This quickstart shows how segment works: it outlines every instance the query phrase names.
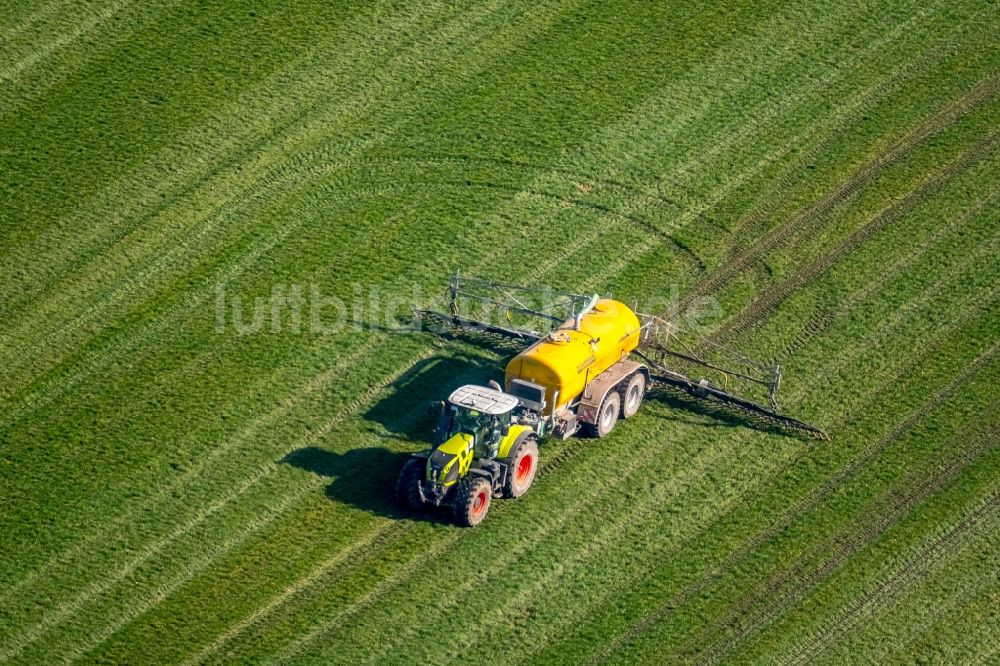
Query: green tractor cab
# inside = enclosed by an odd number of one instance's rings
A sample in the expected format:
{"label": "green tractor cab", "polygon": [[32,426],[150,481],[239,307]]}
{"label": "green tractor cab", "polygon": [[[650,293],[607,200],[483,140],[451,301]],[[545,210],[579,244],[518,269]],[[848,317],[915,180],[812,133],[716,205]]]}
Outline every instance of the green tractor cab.
{"label": "green tractor cab", "polygon": [[518,398],[497,389],[467,384],[455,390],[446,401],[431,404],[438,417],[432,440],[435,446],[430,450],[416,454],[404,466],[397,483],[397,495],[403,505],[414,510],[428,505],[451,507],[457,523],[467,526],[475,526],[484,520],[493,498],[514,498],[522,496],[530,487],[538,467],[538,433],[531,426],[518,423],[514,417],[522,407]]}

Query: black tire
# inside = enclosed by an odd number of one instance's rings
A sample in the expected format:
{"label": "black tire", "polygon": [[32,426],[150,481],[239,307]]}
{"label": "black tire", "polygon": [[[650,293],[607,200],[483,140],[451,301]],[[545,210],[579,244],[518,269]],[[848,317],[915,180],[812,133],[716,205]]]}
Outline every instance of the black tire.
{"label": "black tire", "polygon": [[492,487],[486,479],[476,476],[468,475],[459,481],[455,496],[452,505],[456,523],[461,526],[474,527],[484,520],[488,512],[492,496]]}
{"label": "black tire", "polygon": [[420,485],[424,477],[425,472],[426,460],[421,458],[410,458],[404,465],[398,478],[396,486],[396,499],[403,508],[416,511],[423,507],[424,500]]}
{"label": "black tire", "polygon": [[590,433],[596,437],[601,438],[607,435],[613,430],[618,418],[620,412],[621,400],[620,394],[616,391],[611,391],[604,399],[597,413],[597,419],[596,423],[589,426]]}
{"label": "black tire", "polygon": [[645,391],[646,380],[642,372],[636,372],[629,380],[625,387],[622,398],[621,413],[622,418],[629,418],[637,413],[642,403]]}
{"label": "black tire", "polygon": [[529,489],[537,472],[539,459],[537,440],[534,436],[528,435],[519,441],[514,447],[507,459],[508,470],[503,489],[503,498],[516,498],[525,494]]}

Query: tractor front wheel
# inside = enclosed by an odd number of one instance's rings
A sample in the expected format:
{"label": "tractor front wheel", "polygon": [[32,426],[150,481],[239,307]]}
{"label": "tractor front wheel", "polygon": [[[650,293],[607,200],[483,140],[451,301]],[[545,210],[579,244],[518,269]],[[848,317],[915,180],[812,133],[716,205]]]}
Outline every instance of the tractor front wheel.
{"label": "tractor front wheel", "polygon": [[410,458],[404,465],[396,484],[396,497],[401,506],[410,510],[420,510],[423,506],[424,500],[420,485],[424,477],[426,460],[418,458]]}
{"label": "tractor front wheel", "polygon": [[539,457],[537,442],[534,436],[527,436],[518,443],[507,459],[508,468],[506,480],[503,489],[503,497],[508,498],[516,498],[526,493],[531,485],[537,470]]}
{"label": "tractor front wheel", "polygon": [[456,522],[461,526],[474,527],[484,520],[488,512],[492,495],[492,488],[489,482],[481,477],[466,476],[459,481],[454,500],[453,507]]}

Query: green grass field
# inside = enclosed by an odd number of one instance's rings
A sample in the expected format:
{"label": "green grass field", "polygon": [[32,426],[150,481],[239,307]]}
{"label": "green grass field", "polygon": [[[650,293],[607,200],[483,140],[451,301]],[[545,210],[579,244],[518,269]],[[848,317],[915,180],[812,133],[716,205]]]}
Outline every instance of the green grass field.
{"label": "green grass field", "polygon": [[[280,3],[17,0],[0,4],[0,658],[15,663],[454,663],[996,663],[1000,656],[1000,358],[1000,153],[1000,9],[995,2],[627,2],[339,3],[293,0]],[[283,326],[246,335],[216,330],[217,284],[248,303],[279,285],[311,285],[352,304],[374,285],[383,299],[438,294],[455,268],[514,282],[612,294],[629,302],[713,296],[723,309],[712,336],[783,368],[782,408],[830,432],[830,443],[790,436],[680,396],[655,396],[607,439],[548,442],[541,448],[542,472],[525,499],[495,503],[487,522],[472,531],[397,511],[390,490],[407,454],[423,448],[431,426],[424,406],[456,386],[500,376],[508,349],[362,323],[324,334]]]}

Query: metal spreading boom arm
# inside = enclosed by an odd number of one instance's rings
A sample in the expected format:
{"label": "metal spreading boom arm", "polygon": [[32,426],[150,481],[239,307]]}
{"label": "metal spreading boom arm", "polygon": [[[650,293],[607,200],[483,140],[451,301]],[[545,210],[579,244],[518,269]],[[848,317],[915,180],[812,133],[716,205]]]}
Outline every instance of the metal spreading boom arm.
{"label": "metal spreading boom arm", "polygon": [[[635,353],[648,364],[651,379],[660,384],[682,390],[697,398],[709,399],[751,414],[763,420],[803,431],[822,439],[830,438],[820,429],[778,412],[777,394],[781,383],[780,367],[763,365],[721,345],[683,331],[673,324],[656,316],[637,313],[641,323],[640,343]],[[447,313],[434,310],[418,310],[414,312],[420,318],[460,329],[530,343],[565,325],[579,326],[580,318],[594,307],[598,297],[515,285],[462,276],[457,272],[452,276],[447,293]],[[740,392],[732,390],[730,384],[739,384]]]}
{"label": "metal spreading boom arm", "polygon": [[[820,439],[830,439],[821,429],[778,412],[777,394],[781,383],[780,365],[765,366],[735,351],[703,338],[697,338],[684,332],[675,325],[652,315],[638,314],[643,324],[639,347],[635,353],[644,359],[650,368],[651,378],[658,382],[684,391],[695,397],[715,400],[721,403],[755,415],[767,421],[804,431]],[[706,377],[695,378],[694,373],[708,370],[716,381],[712,381]],[[738,383],[742,388],[742,395],[731,390],[730,383]]]}
{"label": "metal spreading boom arm", "polygon": [[[578,326],[580,317],[593,307],[599,297],[515,285],[489,280],[463,276],[456,272],[451,277],[447,293],[448,314],[433,310],[416,310],[417,316],[462,328],[517,340],[534,341],[571,320]],[[544,330],[532,328],[541,322]]]}

